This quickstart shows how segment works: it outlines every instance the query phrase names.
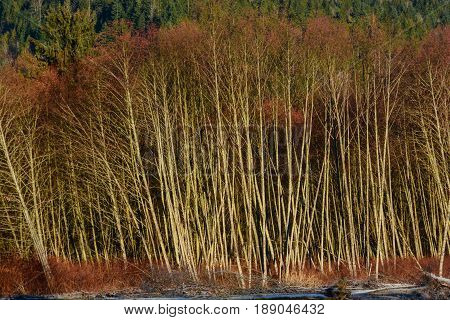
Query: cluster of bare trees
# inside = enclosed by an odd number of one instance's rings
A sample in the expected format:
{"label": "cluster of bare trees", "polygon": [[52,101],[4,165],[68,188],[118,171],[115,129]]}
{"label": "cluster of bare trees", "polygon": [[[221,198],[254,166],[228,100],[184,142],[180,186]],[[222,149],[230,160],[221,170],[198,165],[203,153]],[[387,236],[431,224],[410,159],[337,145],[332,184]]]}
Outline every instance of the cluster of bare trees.
{"label": "cluster of bare trees", "polygon": [[3,252],[17,253],[23,256],[36,254],[50,278],[47,256],[80,261],[92,260],[99,261],[145,259],[152,263],[188,270],[194,278],[204,271],[214,278],[218,272],[235,270],[242,285],[251,285],[255,272],[265,279],[271,269],[281,281],[312,266],[324,272],[343,265],[355,275],[362,267],[378,276],[382,263],[400,258],[440,257],[442,275],[443,261],[449,249],[450,189],[450,147],[448,69],[430,64],[419,72],[390,45],[379,47],[371,57],[360,61],[351,54],[346,60],[337,60],[335,55],[320,55],[304,46],[295,33],[281,28],[274,41],[273,35],[250,36],[221,33],[212,25],[189,50],[168,54],[162,49],[151,54],[138,66],[133,63],[133,53],[124,42],[117,46],[108,62],[101,65],[92,91],[80,107],[64,103],[49,129],[38,108],[14,99],[5,88],[0,88],[0,247]]}

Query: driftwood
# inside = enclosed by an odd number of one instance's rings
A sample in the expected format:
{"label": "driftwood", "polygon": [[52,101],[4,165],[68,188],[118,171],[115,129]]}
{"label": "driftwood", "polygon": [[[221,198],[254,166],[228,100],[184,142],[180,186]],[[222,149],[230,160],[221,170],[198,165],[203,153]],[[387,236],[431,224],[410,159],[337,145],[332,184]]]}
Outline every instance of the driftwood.
{"label": "driftwood", "polygon": [[436,281],[440,284],[442,285],[450,288],[450,279],[438,276],[428,272],[423,271],[424,275],[428,278]]}
{"label": "driftwood", "polygon": [[410,294],[428,288],[425,286],[421,286],[406,284],[386,284],[378,288],[370,289],[358,289],[352,290],[352,296],[372,295],[375,294],[381,295],[398,294]]}

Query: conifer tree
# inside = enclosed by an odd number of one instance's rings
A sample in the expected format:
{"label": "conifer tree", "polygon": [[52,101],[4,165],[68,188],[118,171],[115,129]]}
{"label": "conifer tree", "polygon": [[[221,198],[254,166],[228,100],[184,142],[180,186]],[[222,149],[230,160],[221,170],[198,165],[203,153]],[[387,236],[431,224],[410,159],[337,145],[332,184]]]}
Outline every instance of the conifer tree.
{"label": "conifer tree", "polygon": [[42,41],[35,41],[36,47],[36,51],[39,57],[47,61],[48,63],[57,65],[60,70],[64,70],[72,63],[85,56],[93,44],[95,36],[95,32],[94,28],[96,19],[94,14],[88,10],[81,10],[73,12],[68,2],[64,3],[66,4],[54,6],[50,8],[40,29],[42,38]]}

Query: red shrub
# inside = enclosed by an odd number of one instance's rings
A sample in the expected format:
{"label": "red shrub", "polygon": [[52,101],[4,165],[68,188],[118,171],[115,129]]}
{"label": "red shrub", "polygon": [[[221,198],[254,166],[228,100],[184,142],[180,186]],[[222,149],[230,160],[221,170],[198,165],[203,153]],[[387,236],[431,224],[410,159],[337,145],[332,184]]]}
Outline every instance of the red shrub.
{"label": "red shrub", "polygon": [[421,44],[419,53],[418,58],[420,64],[425,65],[429,61],[436,67],[448,68],[450,65],[450,26],[446,26],[444,27],[440,27],[433,30],[426,37]]}
{"label": "red shrub", "polygon": [[321,17],[310,19],[307,24],[306,31],[304,35],[304,40],[306,47],[312,49],[312,51],[320,56],[324,55],[328,57],[341,58],[347,58],[351,52],[351,47],[350,34],[348,28],[343,24],[333,20],[330,17]]}

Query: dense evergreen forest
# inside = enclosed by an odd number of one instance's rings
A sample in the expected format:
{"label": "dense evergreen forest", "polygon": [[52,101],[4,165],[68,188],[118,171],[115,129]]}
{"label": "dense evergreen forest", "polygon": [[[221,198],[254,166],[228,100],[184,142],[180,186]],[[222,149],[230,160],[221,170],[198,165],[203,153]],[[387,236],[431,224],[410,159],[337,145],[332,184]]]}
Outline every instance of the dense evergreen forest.
{"label": "dense evergreen forest", "polygon": [[[80,36],[91,28],[97,32],[101,32],[111,21],[122,19],[132,22],[135,29],[143,29],[150,26],[173,25],[185,19],[200,19],[203,9],[214,1],[202,0],[41,0],[1,0],[0,5],[0,63],[13,59],[25,48],[35,49],[31,40],[46,40],[48,36],[48,29],[42,27],[48,20],[55,19],[57,5],[65,4],[71,12],[79,12],[81,16],[90,15],[84,22],[87,29],[80,29]],[[394,32],[401,31],[406,35],[412,37],[420,37],[429,29],[449,22],[450,16],[450,2],[446,0],[335,0],[328,1],[318,0],[242,0],[234,1],[215,1],[216,8],[223,12],[227,12],[231,15],[238,15],[246,9],[255,9],[261,14],[277,14],[283,16],[296,23],[300,24],[305,23],[307,18],[319,15],[326,15],[351,24],[357,24],[366,16],[374,15],[382,22],[390,26]],[[62,25],[54,25],[55,32]]]}

